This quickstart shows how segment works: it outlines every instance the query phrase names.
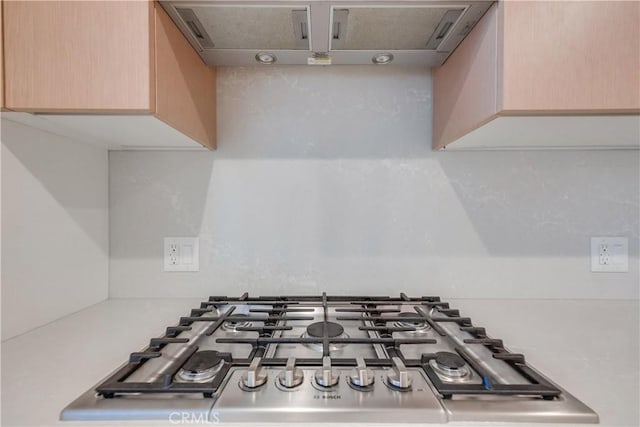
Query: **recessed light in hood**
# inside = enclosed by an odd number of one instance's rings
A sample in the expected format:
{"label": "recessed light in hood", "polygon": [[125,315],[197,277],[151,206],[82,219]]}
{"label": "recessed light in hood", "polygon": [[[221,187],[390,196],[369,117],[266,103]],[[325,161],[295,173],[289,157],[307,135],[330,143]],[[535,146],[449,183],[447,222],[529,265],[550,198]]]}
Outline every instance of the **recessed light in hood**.
{"label": "recessed light in hood", "polygon": [[255,57],[256,61],[262,64],[271,65],[269,64],[274,64],[277,60],[276,56],[274,54],[265,52],[260,52],[255,55]]}
{"label": "recessed light in hood", "polygon": [[392,62],[394,58],[393,54],[389,53],[379,53],[381,54],[377,54],[372,58],[372,62],[377,65],[381,65],[388,64]]}

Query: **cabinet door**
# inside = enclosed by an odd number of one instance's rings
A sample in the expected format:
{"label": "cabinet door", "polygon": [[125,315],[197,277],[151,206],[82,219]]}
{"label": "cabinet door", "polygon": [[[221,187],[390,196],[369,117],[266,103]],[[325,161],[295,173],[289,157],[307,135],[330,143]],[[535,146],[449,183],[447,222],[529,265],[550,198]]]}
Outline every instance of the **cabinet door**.
{"label": "cabinet door", "polygon": [[72,1],[55,0],[51,1],[4,1],[5,95],[6,104],[9,109],[21,111],[61,111],[102,112],[151,111],[155,106],[155,95],[152,89],[154,73],[153,22],[153,3],[144,1]]}
{"label": "cabinet door", "polygon": [[640,1],[582,1],[506,1],[501,3],[503,30],[503,110],[518,112],[600,112],[609,113],[638,111],[640,105]]}
{"label": "cabinet door", "polygon": [[5,106],[4,87],[4,67],[3,38],[3,0],[0,0],[0,111],[3,111]]}
{"label": "cabinet door", "polygon": [[156,85],[157,107],[155,113],[156,117],[203,145],[212,149],[216,147],[216,69],[207,66],[196,52],[160,5],[156,3]]}

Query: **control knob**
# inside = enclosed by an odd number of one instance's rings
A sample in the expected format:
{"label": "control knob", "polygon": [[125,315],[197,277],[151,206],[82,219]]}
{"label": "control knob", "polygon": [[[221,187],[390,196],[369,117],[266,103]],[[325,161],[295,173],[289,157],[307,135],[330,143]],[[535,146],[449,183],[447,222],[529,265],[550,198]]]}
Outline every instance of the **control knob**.
{"label": "control knob", "polygon": [[371,386],[374,382],[375,377],[373,371],[367,367],[362,356],[356,357],[357,366],[351,372],[348,378],[350,383],[354,386],[361,388],[365,388]]}
{"label": "control knob", "polygon": [[406,390],[410,389],[412,382],[412,378],[408,371],[406,367],[400,358],[396,357],[392,357],[392,364],[393,364],[391,372],[388,374],[387,378],[388,384],[397,389],[402,390]]}
{"label": "control knob", "polygon": [[258,357],[253,359],[247,371],[241,375],[241,386],[247,389],[255,389],[265,384],[267,380],[268,376],[267,374],[261,365],[262,361],[262,357]]}
{"label": "control knob", "polygon": [[284,370],[280,372],[278,376],[278,380],[280,385],[286,388],[293,388],[298,386],[302,383],[304,379],[304,375],[301,369],[295,367],[295,357],[289,357],[286,365]]}
{"label": "control knob", "polygon": [[331,366],[331,358],[327,356],[323,356],[323,366],[315,372],[315,380],[317,384],[323,387],[331,387],[337,384],[339,380],[339,374],[334,371]]}

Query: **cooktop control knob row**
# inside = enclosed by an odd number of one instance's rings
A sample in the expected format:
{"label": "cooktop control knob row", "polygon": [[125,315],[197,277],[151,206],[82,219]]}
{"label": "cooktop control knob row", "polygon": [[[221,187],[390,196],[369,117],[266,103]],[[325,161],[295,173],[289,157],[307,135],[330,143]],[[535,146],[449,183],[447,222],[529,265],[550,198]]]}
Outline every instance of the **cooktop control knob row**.
{"label": "cooktop control knob row", "polygon": [[322,360],[323,360],[323,366],[315,372],[315,379],[316,383],[322,387],[330,387],[334,386],[338,383],[339,379],[339,375],[336,371],[332,369],[330,357],[325,356]]}
{"label": "cooktop control knob row", "polygon": [[394,388],[401,390],[410,390],[412,382],[412,378],[408,371],[406,367],[400,358],[396,357],[392,357],[392,362],[393,366],[391,371],[387,377],[388,384]]}
{"label": "cooktop control knob row", "polygon": [[[352,389],[359,391],[371,391],[375,380],[375,373],[367,367],[363,357],[359,356],[356,360],[356,367],[345,377]],[[246,372],[241,375],[240,388],[246,391],[256,391],[267,382],[268,376],[267,371],[262,366],[262,358],[256,357],[252,361]],[[392,368],[387,375],[385,384],[393,390],[402,391],[411,390],[412,382],[412,376],[400,358],[392,357]],[[277,375],[276,384],[281,390],[293,389],[304,383],[304,373],[301,369],[296,367],[296,357],[288,357],[285,368]],[[322,390],[338,385],[340,378],[340,373],[331,366],[331,358],[324,356],[322,368],[316,370],[313,379],[317,389]]]}
{"label": "cooktop control knob row", "polygon": [[262,358],[258,357],[253,359],[247,371],[242,375],[241,380],[241,385],[249,389],[255,389],[265,384],[267,380],[268,376],[267,374],[261,365]]}
{"label": "cooktop control knob row", "polygon": [[304,378],[303,371],[295,366],[295,357],[289,357],[286,365],[284,370],[280,372],[278,376],[278,380],[280,385],[286,388],[293,388],[298,386],[303,382]]}
{"label": "cooktop control knob row", "polygon": [[373,371],[367,368],[363,357],[360,356],[356,358],[357,366],[352,371],[348,378],[351,385],[355,386],[358,389],[364,389],[372,386],[374,382],[375,377]]}

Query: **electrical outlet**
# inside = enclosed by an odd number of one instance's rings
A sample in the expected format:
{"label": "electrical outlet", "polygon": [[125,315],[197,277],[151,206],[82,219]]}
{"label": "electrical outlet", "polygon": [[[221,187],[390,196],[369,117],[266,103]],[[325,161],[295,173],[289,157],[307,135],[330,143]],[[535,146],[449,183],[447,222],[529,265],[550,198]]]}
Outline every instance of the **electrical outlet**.
{"label": "electrical outlet", "polygon": [[179,261],[179,254],[178,245],[179,244],[174,241],[170,241],[168,245],[168,263],[170,266],[174,266],[178,265]]}
{"label": "electrical outlet", "polygon": [[199,238],[195,237],[184,238],[170,237],[164,238],[164,271],[199,271]]}
{"label": "electrical outlet", "polygon": [[628,239],[625,237],[591,237],[591,272],[628,272]]}

